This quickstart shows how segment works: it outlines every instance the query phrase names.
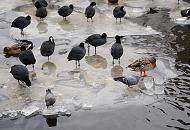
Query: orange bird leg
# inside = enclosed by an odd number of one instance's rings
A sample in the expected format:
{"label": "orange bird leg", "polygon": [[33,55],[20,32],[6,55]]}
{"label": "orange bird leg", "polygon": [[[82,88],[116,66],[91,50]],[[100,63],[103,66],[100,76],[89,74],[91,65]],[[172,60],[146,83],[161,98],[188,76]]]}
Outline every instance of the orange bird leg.
{"label": "orange bird leg", "polygon": [[144,73],[144,77],[148,75],[147,74],[145,70]]}

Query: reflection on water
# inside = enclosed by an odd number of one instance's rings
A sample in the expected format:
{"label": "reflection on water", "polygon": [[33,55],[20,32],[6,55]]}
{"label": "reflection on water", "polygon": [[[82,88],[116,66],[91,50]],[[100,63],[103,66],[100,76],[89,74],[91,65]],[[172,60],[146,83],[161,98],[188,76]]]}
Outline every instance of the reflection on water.
{"label": "reflection on water", "polygon": [[40,33],[44,33],[48,32],[48,28],[47,30],[48,24],[45,22],[39,22],[37,26],[37,28],[39,32]]}
{"label": "reflection on water", "polygon": [[111,70],[111,76],[114,78],[123,76],[123,67],[119,65],[115,65],[117,66],[113,66],[113,68]]}
{"label": "reflection on water", "polygon": [[49,62],[45,62],[42,66],[42,69],[45,75],[46,74],[47,75],[56,74],[56,68],[57,68],[55,64],[53,62],[47,61]]}
{"label": "reflection on water", "polygon": [[50,117],[48,118],[46,118],[46,122],[49,127],[52,127],[57,126],[57,117],[51,117],[53,118]]}
{"label": "reflection on water", "polygon": [[94,55],[90,56],[86,56],[85,59],[87,64],[93,67],[99,69],[97,68],[101,68],[106,69],[107,67],[107,62],[106,58],[103,57],[99,55]]}

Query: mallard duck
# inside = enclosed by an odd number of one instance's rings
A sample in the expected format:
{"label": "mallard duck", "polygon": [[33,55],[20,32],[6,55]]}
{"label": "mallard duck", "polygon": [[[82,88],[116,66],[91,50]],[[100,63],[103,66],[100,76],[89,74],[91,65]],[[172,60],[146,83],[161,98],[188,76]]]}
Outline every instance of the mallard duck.
{"label": "mallard duck", "polygon": [[141,72],[141,76],[143,71],[144,72],[144,76],[147,76],[146,71],[148,71],[154,69],[156,66],[156,58],[152,57],[142,57],[138,59],[132,63],[133,64],[128,65],[128,68],[132,70],[133,71],[140,71]]}
{"label": "mallard duck", "polygon": [[108,2],[114,4],[118,3],[118,0],[108,0]]}
{"label": "mallard duck", "polygon": [[25,40],[20,40],[16,41],[19,42],[9,47],[5,47],[4,50],[5,57],[7,57],[7,58],[11,56],[16,57],[18,57],[21,51],[21,46],[25,46],[27,50],[29,49],[33,49],[33,43],[31,41]]}

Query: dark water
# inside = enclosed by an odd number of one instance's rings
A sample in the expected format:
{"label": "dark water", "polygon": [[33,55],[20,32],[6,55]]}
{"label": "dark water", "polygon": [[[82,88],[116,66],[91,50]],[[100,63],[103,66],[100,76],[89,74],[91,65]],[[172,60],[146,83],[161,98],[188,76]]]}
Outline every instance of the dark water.
{"label": "dark water", "polygon": [[139,106],[132,108],[128,107],[124,107],[112,109],[105,110],[78,112],[74,112],[71,117],[60,117],[56,119],[47,119],[41,116],[37,116],[27,119],[23,117],[15,120],[4,119],[0,121],[0,129],[4,130],[11,129],[21,129],[25,130],[36,129],[49,129],[51,126],[51,129],[78,130],[117,130],[115,129],[124,130],[137,130],[141,129],[162,130],[168,130],[172,129],[181,130],[190,130],[190,26],[186,25],[177,25],[170,21],[168,10],[164,9],[160,9],[159,13],[155,14],[144,15],[140,17],[130,20],[144,26],[150,26],[154,29],[163,33],[162,37],[161,35],[144,36],[129,36],[133,39],[145,39],[140,43],[135,43],[130,46],[138,46],[145,49],[149,50],[149,54],[151,54],[157,57],[164,59],[171,57],[175,58],[175,67],[178,73],[178,77],[168,80],[165,84],[165,94],[157,97],[159,99],[158,102],[145,106]]}

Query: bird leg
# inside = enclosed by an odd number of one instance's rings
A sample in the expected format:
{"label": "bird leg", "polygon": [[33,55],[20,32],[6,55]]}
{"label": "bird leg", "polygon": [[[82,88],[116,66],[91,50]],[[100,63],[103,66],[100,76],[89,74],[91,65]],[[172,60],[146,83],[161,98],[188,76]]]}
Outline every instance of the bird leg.
{"label": "bird leg", "polygon": [[95,56],[96,54],[96,46],[95,48]]}
{"label": "bird leg", "polygon": [[32,66],[33,68],[33,72],[34,70],[34,64]]}
{"label": "bird leg", "polygon": [[88,43],[88,54],[89,56],[90,45]]}
{"label": "bird leg", "polygon": [[65,22],[66,21],[66,17],[64,17]]}
{"label": "bird leg", "polygon": [[144,71],[144,75],[142,76],[146,77],[147,75],[146,71]]}
{"label": "bird leg", "polygon": [[116,19],[116,24],[117,22],[117,17]]}
{"label": "bird leg", "polygon": [[118,60],[119,66],[120,64],[120,57]]}
{"label": "bird leg", "polygon": [[114,57],[112,63],[114,66]]}
{"label": "bird leg", "polygon": [[25,37],[24,36],[24,33],[22,28],[21,30],[21,36]]}
{"label": "bird leg", "polygon": [[76,67],[77,69],[77,60],[75,61]]}
{"label": "bird leg", "polygon": [[121,22],[121,17],[120,19],[120,24]]}
{"label": "bird leg", "polygon": [[49,55],[48,57],[48,63],[49,61]]}
{"label": "bird leg", "polygon": [[18,79],[18,84],[21,85],[20,81]]}
{"label": "bird leg", "polygon": [[78,59],[78,65],[80,68],[80,61]]}
{"label": "bird leg", "polygon": [[91,18],[92,23],[93,21],[93,19]]}

